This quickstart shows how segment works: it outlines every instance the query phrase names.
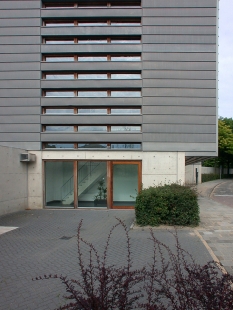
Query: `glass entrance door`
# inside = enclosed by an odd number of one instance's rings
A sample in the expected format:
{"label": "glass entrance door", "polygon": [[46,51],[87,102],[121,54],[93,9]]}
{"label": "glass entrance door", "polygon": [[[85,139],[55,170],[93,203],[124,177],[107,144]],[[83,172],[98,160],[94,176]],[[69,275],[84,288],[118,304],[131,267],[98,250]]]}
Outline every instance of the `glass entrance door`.
{"label": "glass entrance door", "polygon": [[113,208],[116,207],[124,208],[125,207],[135,207],[135,202],[136,196],[139,189],[140,184],[139,179],[139,163],[113,163],[112,172],[112,183],[113,188],[112,203]]}
{"label": "glass entrance door", "polygon": [[92,207],[98,208],[107,207],[107,162],[85,161],[79,161],[78,164],[78,206],[80,208],[94,208]]}
{"label": "glass entrance door", "polygon": [[64,208],[74,208],[74,185],[73,166],[73,162],[45,162],[45,205],[51,208],[55,207],[55,208],[59,207]]}

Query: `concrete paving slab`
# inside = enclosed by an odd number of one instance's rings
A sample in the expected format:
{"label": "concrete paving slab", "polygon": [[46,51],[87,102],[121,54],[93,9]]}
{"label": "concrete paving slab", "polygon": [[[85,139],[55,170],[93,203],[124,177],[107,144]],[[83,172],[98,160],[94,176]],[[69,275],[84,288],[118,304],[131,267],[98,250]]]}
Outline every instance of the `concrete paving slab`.
{"label": "concrete paving slab", "polygon": [[[1,262],[0,267],[0,310],[39,310],[51,310],[64,304],[63,295],[65,291],[61,283],[57,280],[32,281],[32,278],[46,274],[62,274],[72,277],[78,276],[77,246],[76,233],[79,221],[83,219],[82,235],[88,242],[92,242],[100,253],[103,253],[104,246],[111,227],[117,222],[116,217],[121,219],[127,226],[131,240],[131,249],[134,268],[139,268],[152,262],[153,246],[148,229],[141,228],[129,230],[134,219],[134,211],[106,211],[84,210],[34,210],[15,213],[0,217],[0,225],[7,226],[20,227],[7,233],[0,235]],[[196,261],[201,264],[211,260],[211,256],[201,241],[195,234],[193,229],[180,229],[178,234],[181,245],[184,249],[191,253]],[[109,263],[118,265],[127,262],[125,233],[122,228],[118,227],[113,234],[109,249]],[[166,229],[159,228],[154,230],[155,236],[161,241],[168,245],[171,249],[175,251],[175,240],[171,233]],[[87,260],[89,256],[89,250],[83,246],[83,256]]]}

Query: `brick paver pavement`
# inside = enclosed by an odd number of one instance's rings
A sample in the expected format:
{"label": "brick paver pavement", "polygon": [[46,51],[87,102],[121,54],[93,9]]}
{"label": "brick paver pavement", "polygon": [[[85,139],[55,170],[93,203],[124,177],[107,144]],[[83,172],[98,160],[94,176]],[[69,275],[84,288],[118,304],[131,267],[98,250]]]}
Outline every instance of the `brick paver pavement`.
{"label": "brick paver pavement", "polygon": [[[59,280],[31,281],[34,277],[50,273],[67,275],[73,277],[78,275],[76,230],[79,222],[83,218],[82,236],[87,240],[94,243],[98,251],[102,251],[109,231],[116,222],[116,217],[121,218],[129,229],[134,219],[134,211],[123,211],[73,210],[35,210],[14,213],[0,217],[0,226],[14,227],[18,228],[0,235],[0,310],[50,310],[64,304],[63,295],[65,291]],[[152,244],[149,239],[149,229],[137,228],[129,231],[132,247],[132,256],[135,268],[150,263],[152,255]],[[193,255],[197,262],[202,264],[212,259],[201,241],[195,234],[193,229],[178,230],[180,242],[183,248],[187,250]],[[108,257],[111,263],[120,264],[126,260],[125,241],[125,234],[119,226],[113,235]],[[155,233],[156,237],[174,249],[174,238],[167,230],[156,228]],[[88,256],[88,252],[84,249],[84,258]]]}
{"label": "brick paver pavement", "polygon": [[197,230],[220,262],[229,273],[233,274],[233,180],[217,180],[204,183],[197,186],[198,191],[201,196],[199,200],[201,222]]}

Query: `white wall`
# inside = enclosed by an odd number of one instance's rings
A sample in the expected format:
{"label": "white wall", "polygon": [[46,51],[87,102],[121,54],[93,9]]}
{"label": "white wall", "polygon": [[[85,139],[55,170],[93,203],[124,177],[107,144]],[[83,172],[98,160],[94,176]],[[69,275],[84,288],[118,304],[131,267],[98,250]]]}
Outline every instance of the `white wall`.
{"label": "white wall", "polygon": [[196,168],[198,172],[198,184],[202,183],[201,182],[201,178],[202,170],[201,163],[196,163],[194,164],[185,166],[185,183],[188,184],[196,184]]}
{"label": "white wall", "polygon": [[20,162],[20,153],[25,153],[25,150],[10,147],[0,146],[0,215],[1,215],[17,211],[25,210],[27,207],[27,171],[29,163]]}

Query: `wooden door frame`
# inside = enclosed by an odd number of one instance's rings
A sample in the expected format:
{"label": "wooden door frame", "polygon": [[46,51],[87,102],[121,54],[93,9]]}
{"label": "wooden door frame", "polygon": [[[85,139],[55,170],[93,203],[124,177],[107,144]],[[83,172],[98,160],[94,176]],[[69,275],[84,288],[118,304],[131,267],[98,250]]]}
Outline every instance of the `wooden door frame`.
{"label": "wooden door frame", "polygon": [[113,165],[116,164],[137,164],[138,166],[138,191],[140,191],[142,186],[142,161],[131,160],[78,160],[74,159],[70,160],[60,159],[61,160],[55,159],[51,159],[47,160],[42,160],[42,164],[43,170],[42,168],[43,188],[43,202],[44,208],[48,208],[48,206],[46,206],[46,176],[45,178],[46,173],[45,168],[46,170],[46,162],[73,162],[73,166],[74,194],[74,209],[78,209],[78,162],[80,161],[105,162],[107,163],[107,209],[134,209],[134,207],[132,206],[117,206],[113,207]]}
{"label": "wooden door frame", "polygon": [[110,161],[110,181],[111,181],[109,193],[109,198],[110,202],[109,207],[111,209],[135,209],[134,206],[113,206],[113,165],[116,164],[126,165],[135,164],[133,165],[137,164],[138,166],[138,192],[141,190],[142,186],[142,161],[131,160],[114,160]]}

